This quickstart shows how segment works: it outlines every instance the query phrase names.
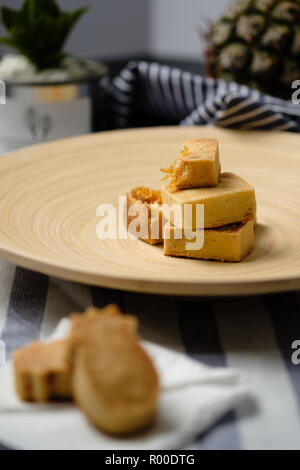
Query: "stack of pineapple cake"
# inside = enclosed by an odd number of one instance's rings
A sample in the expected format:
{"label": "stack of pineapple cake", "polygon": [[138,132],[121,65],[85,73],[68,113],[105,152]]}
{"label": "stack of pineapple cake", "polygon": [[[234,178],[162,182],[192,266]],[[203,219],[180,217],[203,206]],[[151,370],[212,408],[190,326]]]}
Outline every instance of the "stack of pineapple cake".
{"label": "stack of pineapple cake", "polygon": [[[219,145],[217,139],[198,139],[186,141],[182,151],[175,162],[169,169],[163,170],[170,181],[162,185],[161,192],[162,202],[170,207],[175,204],[180,205],[183,224],[182,237],[179,239],[174,237],[177,229],[173,211],[170,211],[170,221],[171,226],[168,230],[169,235],[164,237],[164,255],[169,256],[177,256],[191,258],[234,262],[241,261],[252,249],[254,242],[254,227],[256,216],[256,204],[254,188],[244,180],[233,173],[220,173]],[[201,249],[187,249],[187,242],[191,242],[193,235],[190,231],[204,230],[204,242]],[[196,207],[198,203],[204,206],[204,222],[200,221],[203,226],[197,226]],[[185,204],[191,205],[192,209],[185,213]]]}
{"label": "stack of pineapple cake", "polygon": [[[143,205],[148,210],[144,212],[144,220],[139,220],[139,225],[147,224],[147,232],[138,237],[150,245],[164,244],[164,255],[171,256],[233,262],[241,261],[252,249],[254,242],[254,228],[256,217],[256,204],[254,188],[244,180],[233,173],[221,173],[220,166],[218,141],[214,139],[198,139],[186,141],[183,145],[183,149],[173,165],[169,168],[161,170],[166,174],[163,180],[170,179],[162,184],[161,191],[156,191],[146,187],[138,187],[127,194],[127,227],[131,233],[131,224],[136,221],[136,214],[130,215],[132,205]],[[198,248],[190,245],[196,240],[200,230],[204,241]],[[198,207],[204,208],[204,218],[197,219]],[[174,204],[179,208],[179,217],[175,217]],[[153,216],[153,205],[160,208]],[[180,219],[180,226],[176,223]]]}

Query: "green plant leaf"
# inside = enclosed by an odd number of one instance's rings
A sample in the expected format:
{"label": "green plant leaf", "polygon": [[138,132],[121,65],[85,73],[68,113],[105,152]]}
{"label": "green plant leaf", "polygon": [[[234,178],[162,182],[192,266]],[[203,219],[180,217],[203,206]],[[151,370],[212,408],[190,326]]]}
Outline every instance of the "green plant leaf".
{"label": "green plant leaf", "polygon": [[60,35],[59,35],[62,46],[64,45],[68,37],[73,30],[77,23],[81,17],[87,10],[87,8],[82,8],[72,12],[68,12],[64,13],[61,17],[61,21],[59,31]]}
{"label": "green plant leaf", "polygon": [[14,41],[13,39],[4,37],[0,37],[0,43],[2,44],[10,47],[14,47],[15,48],[17,46]]}
{"label": "green plant leaf", "polygon": [[3,24],[7,30],[11,30],[10,29],[13,25],[18,23],[22,21],[21,20],[19,13],[12,9],[7,7],[2,7],[1,10],[1,17]]}
{"label": "green plant leaf", "polygon": [[75,10],[71,12],[66,13],[67,19],[67,26],[68,34],[72,31],[79,20],[83,15],[83,14],[87,12],[88,8],[89,7],[82,7],[82,8]]}
{"label": "green plant leaf", "polygon": [[[35,6],[34,7],[37,15],[41,15],[42,13],[50,15],[55,17],[59,15],[60,13],[60,9],[55,0],[34,0],[35,4]],[[23,3],[22,11],[23,15],[27,16],[30,15],[30,11],[32,11],[32,0],[25,0],[24,5]]]}
{"label": "green plant leaf", "polygon": [[37,68],[41,70],[46,68],[59,67],[65,55],[63,49],[69,35],[79,20],[86,11],[86,7],[81,8],[68,12],[61,11],[55,0],[25,0],[21,10],[15,10],[5,7],[1,9],[4,24],[9,32],[8,38],[2,38],[2,42],[14,48],[27,57]]}
{"label": "green plant leaf", "polygon": [[28,0],[28,4],[27,15],[29,25],[34,24],[36,18],[37,18],[38,0]]}

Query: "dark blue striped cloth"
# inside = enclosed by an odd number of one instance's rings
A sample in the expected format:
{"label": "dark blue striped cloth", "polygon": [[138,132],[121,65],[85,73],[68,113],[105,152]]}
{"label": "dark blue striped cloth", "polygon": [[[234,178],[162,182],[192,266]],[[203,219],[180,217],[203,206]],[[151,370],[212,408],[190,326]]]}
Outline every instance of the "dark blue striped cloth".
{"label": "dark blue striped cloth", "polygon": [[243,129],[280,130],[296,132],[300,132],[300,105],[263,94],[246,86],[222,80],[216,80],[155,63],[150,63],[143,61],[131,61],[112,82],[109,90],[112,100],[112,108],[114,119],[114,124],[118,127],[133,127],[151,123],[191,125],[215,125]]}
{"label": "dark blue striped cloth", "polygon": [[[92,303],[99,308],[109,303],[117,303],[124,311],[138,316],[141,334],[145,339],[172,349],[184,351],[189,356],[210,366],[233,367],[244,372],[255,402],[245,402],[239,409],[226,415],[208,431],[198,436],[192,447],[202,449],[300,449],[300,365],[292,363],[293,341],[300,340],[300,292],[295,292],[258,296],[248,298],[196,300],[154,296],[86,286],[48,277],[0,261],[0,339],[6,342],[8,358],[14,349],[36,339],[48,337],[61,319],[70,312],[82,310]],[[1,423],[1,406],[0,402],[0,427]]]}

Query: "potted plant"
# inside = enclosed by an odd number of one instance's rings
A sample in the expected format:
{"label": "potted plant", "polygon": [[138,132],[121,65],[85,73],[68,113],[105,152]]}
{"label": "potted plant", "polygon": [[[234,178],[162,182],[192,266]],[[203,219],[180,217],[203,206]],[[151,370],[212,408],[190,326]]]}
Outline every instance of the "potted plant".
{"label": "potted plant", "polygon": [[62,11],[55,0],[25,0],[18,11],[4,6],[0,8],[1,20],[8,34],[0,39],[0,43],[18,50],[18,54],[6,54],[0,61],[0,79],[5,87],[6,100],[4,105],[0,103],[0,145],[4,143],[7,149],[14,148],[42,141],[82,134],[95,129],[95,105],[100,103],[93,100],[95,89],[99,98],[99,82],[107,73],[106,67],[102,64],[89,60],[78,59],[67,54],[64,49],[66,41],[74,27],[88,8],[85,7],[71,11]]}

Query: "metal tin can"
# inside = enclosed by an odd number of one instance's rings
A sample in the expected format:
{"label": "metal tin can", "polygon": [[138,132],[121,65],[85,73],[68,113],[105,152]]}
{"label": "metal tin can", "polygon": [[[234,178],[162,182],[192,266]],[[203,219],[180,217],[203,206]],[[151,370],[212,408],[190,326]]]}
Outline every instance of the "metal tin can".
{"label": "metal tin can", "polygon": [[86,78],[54,83],[23,83],[6,81],[1,83],[0,122],[0,153],[5,153],[18,148],[42,142],[84,134],[106,128],[105,121],[105,101],[102,83],[107,75],[107,69],[103,65],[103,72],[96,75],[94,74]]}

